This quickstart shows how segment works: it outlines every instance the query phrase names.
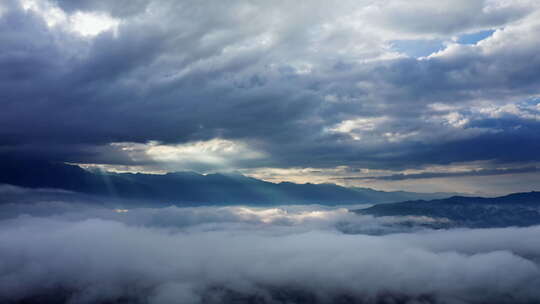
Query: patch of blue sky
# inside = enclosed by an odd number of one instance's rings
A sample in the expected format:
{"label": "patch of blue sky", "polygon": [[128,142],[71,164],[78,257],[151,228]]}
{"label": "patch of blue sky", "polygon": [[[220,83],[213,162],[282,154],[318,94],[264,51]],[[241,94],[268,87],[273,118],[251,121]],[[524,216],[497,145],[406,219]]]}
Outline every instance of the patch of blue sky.
{"label": "patch of blue sky", "polygon": [[494,30],[483,30],[485,31],[480,31],[478,32],[460,35],[457,40],[457,43],[462,44],[476,44],[476,43],[489,37],[496,31]]}
{"label": "patch of blue sky", "polygon": [[532,97],[520,103],[520,107],[521,107],[523,111],[527,112],[530,114],[540,117],[540,97]]}
{"label": "patch of blue sky", "polygon": [[445,47],[444,41],[439,39],[434,39],[432,40],[395,40],[391,42],[392,49],[400,53],[405,54],[410,57],[424,57],[436,52],[443,50]]}
{"label": "patch of blue sky", "polygon": [[[446,46],[445,40],[439,39],[421,39],[417,40],[395,40],[391,41],[391,45],[392,49],[403,54],[405,54],[410,57],[424,57],[439,51],[443,50]],[[465,34],[458,36],[456,42],[460,44],[474,44],[491,36],[496,30],[485,30],[477,32]]]}
{"label": "patch of blue sky", "polygon": [[531,97],[525,100],[524,103],[528,105],[533,105],[537,106],[540,105],[540,96],[533,96],[535,97]]}

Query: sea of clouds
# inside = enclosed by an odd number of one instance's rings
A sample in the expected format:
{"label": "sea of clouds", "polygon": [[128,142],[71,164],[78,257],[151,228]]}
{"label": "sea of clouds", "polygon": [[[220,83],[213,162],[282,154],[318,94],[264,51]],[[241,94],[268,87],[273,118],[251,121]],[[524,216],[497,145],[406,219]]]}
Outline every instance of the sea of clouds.
{"label": "sea of clouds", "polygon": [[250,207],[244,206],[222,206],[147,208],[130,208],[90,203],[83,197],[76,201],[77,194],[61,192],[54,196],[54,190],[31,190],[9,186],[0,186],[0,244],[0,303],[16,303],[24,301],[39,303],[315,303],[536,303],[540,301],[540,226],[518,228],[433,230],[422,224],[442,219],[388,217],[378,218],[354,214],[351,207],[297,206]]}

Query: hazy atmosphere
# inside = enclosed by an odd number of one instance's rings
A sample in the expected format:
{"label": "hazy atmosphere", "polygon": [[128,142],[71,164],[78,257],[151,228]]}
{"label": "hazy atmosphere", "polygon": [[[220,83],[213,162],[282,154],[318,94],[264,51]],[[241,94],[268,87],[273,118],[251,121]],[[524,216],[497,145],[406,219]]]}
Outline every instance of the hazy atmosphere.
{"label": "hazy atmosphere", "polygon": [[540,59],[540,0],[377,0],[307,1],[75,0],[0,0],[0,303],[15,304],[51,303],[85,304],[252,303],[489,304],[540,303]]}
{"label": "hazy atmosphere", "polygon": [[[5,303],[321,303],[537,303],[540,299],[540,244],[538,240],[540,226],[476,229],[464,228],[434,231],[430,226],[448,220],[417,216],[396,216],[376,217],[356,214],[350,210],[359,206],[329,207],[317,205],[277,206],[271,208],[230,206],[146,208],[112,210],[103,206],[89,205],[82,197],[69,201],[44,201],[33,197],[33,203],[22,204],[13,198],[13,203],[0,205],[0,302]],[[36,190],[8,187],[1,187],[0,194],[10,193],[19,199],[38,194]]]}

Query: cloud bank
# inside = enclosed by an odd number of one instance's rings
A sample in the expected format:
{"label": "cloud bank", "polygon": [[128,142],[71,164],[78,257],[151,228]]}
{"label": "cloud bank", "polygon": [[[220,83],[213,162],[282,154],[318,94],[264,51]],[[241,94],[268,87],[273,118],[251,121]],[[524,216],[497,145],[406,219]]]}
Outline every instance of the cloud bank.
{"label": "cloud bank", "polygon": [[[5,216],[0,222],[0,301],[10,303],[26,300],[52,300],[69,303],[110,303],[125,301],[137,303],[330,303],[528,303],[540,301],[540,247],[536,241],[540,227],[487,229],[429,230],[415,225],[411,219],[387,218],[380,219],[352,214],[345,209],[314,206],[285,206],[276,208],[214,207],[117,210],[86,205],[74,208],[72,203],[56,202],[32,202],[25,211],[4,203],[0,208]],[[408,220],[408,228],[395,224]],[[415,219],[419,223],[433,219]]]}

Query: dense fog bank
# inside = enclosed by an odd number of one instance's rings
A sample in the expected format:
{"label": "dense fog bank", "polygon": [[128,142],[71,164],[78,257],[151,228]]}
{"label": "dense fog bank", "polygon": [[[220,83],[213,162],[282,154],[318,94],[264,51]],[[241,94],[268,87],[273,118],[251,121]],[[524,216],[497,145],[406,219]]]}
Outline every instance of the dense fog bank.
{"label": "dense fog bank", "polygon": [[0,302],[15,303],[25,301],[59,303],[109,303],[119,302],[142,303],[528,303],[540,301],[540,244],[537,240],[540,233],[540,226],[520,228],[432,230],[421,224],[436,219],[391,217],[383,218],[357,215],[345,209],[316,206],[285,206],[274,208],[227,207],[114,209],[89,205],[84,203],[40,201],[33,204],[4,204],[0,208]]}

